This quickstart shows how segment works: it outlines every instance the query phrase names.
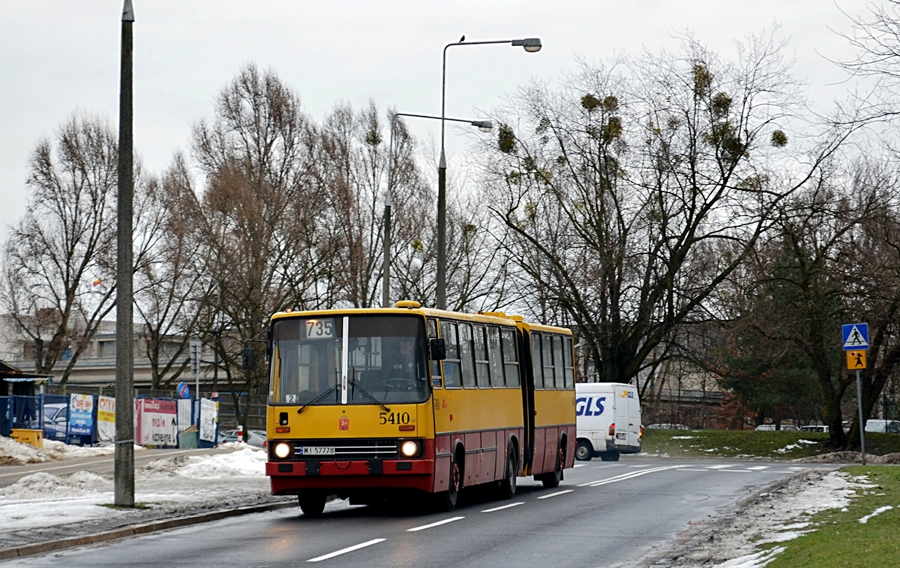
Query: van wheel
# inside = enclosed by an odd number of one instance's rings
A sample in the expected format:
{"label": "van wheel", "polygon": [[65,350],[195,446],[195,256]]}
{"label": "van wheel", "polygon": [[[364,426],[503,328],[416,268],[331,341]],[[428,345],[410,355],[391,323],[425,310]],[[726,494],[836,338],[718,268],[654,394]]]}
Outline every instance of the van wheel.
{"label": "van wheel", "polygon": [[557,457],[554,471],[552,472],[543,474],[540,479],[544,488],[554,488],[558,487],[562,479],[565,460],[565,451],[561,444],[557,453]]}
{"label": "van wheel", "polygon": [[578,442],[575,454],[576,459],[580,461],[590,461],[593,456],[593,449],[588,441],[583,441],[583,440]]}
{"label": "van wheel", "polygon": [[299,505],[305,516],[315,517],[319,516],[323,513],[326,502],[326,495],[314,493],[312,494],[299,495]]}
{"label": "van wheel", "polygon": [[619,461],[620,452],[616,451],[609,451],[607,452],[601,452],[600,455],[602,461]]}
{"label": "van wheel", "polygon": [[514,448],[511,444],[508,450],[505,478],[499,482],[499,487],[498,494],[501,499],[510,499],[516,494],[516,479],[518,471],[517,464],[517,457]]}

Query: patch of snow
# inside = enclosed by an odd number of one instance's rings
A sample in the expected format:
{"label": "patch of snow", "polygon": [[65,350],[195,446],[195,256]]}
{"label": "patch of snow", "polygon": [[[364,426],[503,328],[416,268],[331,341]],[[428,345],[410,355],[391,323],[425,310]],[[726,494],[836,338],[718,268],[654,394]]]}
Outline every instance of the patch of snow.
{"label": "patch of snow", "polygon": [[757,550],[760,545],[785,542],[815,530],[808,521],[809,516],[825,510],[845,508],[857,491],[873,487],[864,476],[854,477],[838,471],[811,471],[792,479],[783,485],[757,496],[756,500],[738,512],[727,522],[708,528],[714,538],[702,532],[687,549],[680,551],[675,562],[671,566],[681,567],[707,565],[723,559],[733,559],[716,566],[731,568],[759,568],[769,563],[784,549],[776,547],[768,551]]}
{"label": "patch of snow", "polygon": [[867,524],[868,520],[882,513],[893,509],[893,506],[885,506],[877,509],[871,514],[859,519],[860,524]]}
{"label": "patch of snow", "polygon": [[[68,445],[62,442],[51,440],[42,440],[43,449],[39,449],[27,444],[20,443],[10,438],[0,437],[0,465],[23,465],[31,463],[42,463],[50,461],[62,460],[79,457],[86,457],[112,455],[115,451],[115,447],[111,444],[96,446],[84,446]],[[144,450],[141,446],[135,445],[135,451]]]}
{"label": "patch of snow", "polygon": [[802,447],[798,444],[791,444],[782,448],[774,450],[777,453],[783,454],[792,451],[796,449],[800,449]]}
{"label": "patch of snow", "polygon": [[772,562],[776,556],[785,550],[783,547],[776,547],[770,550],[759,552],[733,559],[719,565],[718,568],[761,568]]}
{"label": "patch of snow", "polygon": [[[266,452],[242,443],[237,451],[199,456],[179,456],[157,460],[135,470],[135,502],[152,509],[164,507],[173,511],[250,496],[267,497],[270,493],[269,481],[265,474]],[[14,484],[0,490],[0,516],[3,520],[2,533],[57,526],[125,515],[130,512],[106,507],[114,502],[114,483],[113,478],[81,471],[68,475],[56,476],[45,472],[35,473],[24,477]],[[40,454],[19,451],[16,456],[40,457]]]}
{"label": "patch of snow", "polygon": [[674,440],[680,440],[693,439],[696,437],[692,436],[672,436],[671,439]]}

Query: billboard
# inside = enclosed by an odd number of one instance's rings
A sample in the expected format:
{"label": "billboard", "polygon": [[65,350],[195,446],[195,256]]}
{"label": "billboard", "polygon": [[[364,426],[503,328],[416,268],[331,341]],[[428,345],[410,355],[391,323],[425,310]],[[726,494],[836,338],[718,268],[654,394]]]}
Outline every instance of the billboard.
{"label": "billboard", "polygon": [[69,435],[86,436],[91,436],[93,431],[93,420],[94,400],[92,395],[75,394],[71,394],[69,404]]}
{"label": "billboard", "polygon": [[171,400],[147,399],[137,399],[136,404],[136,421],[137,425],[136,442],[141,445],[164,446],[178,446],[177,431],[177,407],[175,401]]}

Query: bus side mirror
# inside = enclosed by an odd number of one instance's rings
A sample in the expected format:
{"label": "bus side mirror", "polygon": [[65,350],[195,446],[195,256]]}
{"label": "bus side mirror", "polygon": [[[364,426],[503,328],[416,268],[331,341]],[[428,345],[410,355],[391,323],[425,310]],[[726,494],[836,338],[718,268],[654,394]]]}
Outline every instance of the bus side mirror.
{"label": "bus side mirror", "polygon": [[445,340],[440,338],[434,338],[430,340],[430,356],[431,360],[437,361],[441,361],[446,359],[446,349]]}
{"label": "bus side mirror", "polygon": [[242,370],[253,370],[255,367],[255,351],[251,348],[245,348],[242,353]]}

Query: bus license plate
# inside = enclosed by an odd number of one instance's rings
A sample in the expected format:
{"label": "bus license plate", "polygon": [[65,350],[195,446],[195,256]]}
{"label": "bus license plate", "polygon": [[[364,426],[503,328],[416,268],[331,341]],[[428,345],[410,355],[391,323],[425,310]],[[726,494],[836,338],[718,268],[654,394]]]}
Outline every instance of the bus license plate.
{"label": "bus license plate", "polygon": [[335,455],[335,447],[305,446],[307,447],[299,447],[299,455],[310,456]]}

